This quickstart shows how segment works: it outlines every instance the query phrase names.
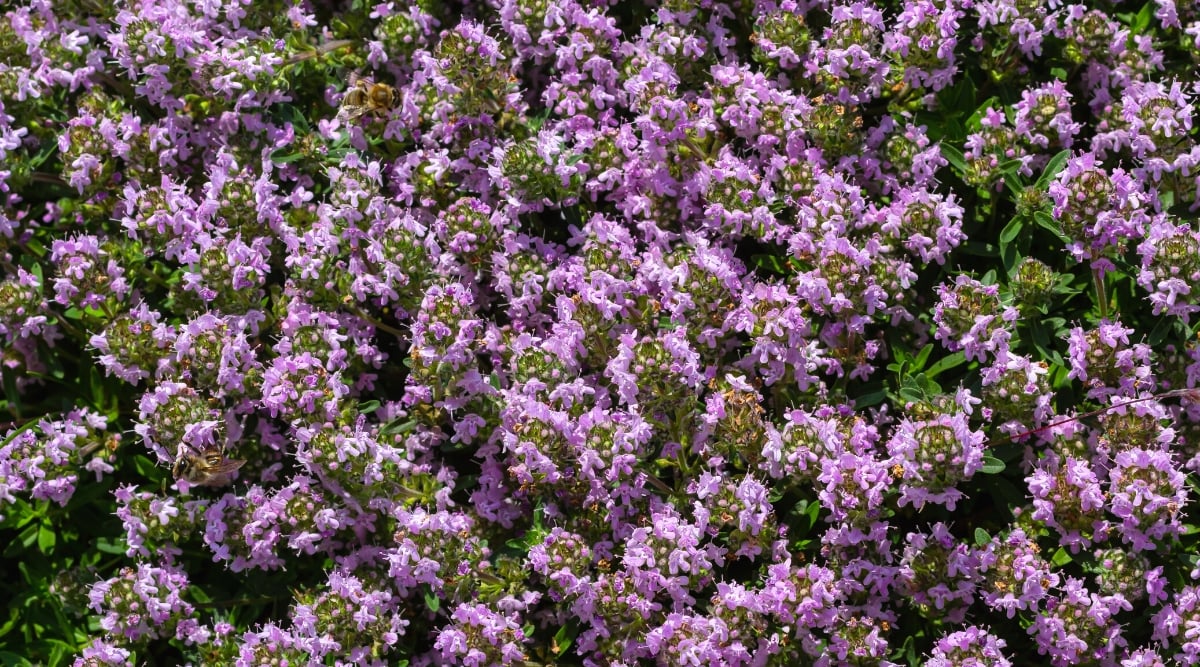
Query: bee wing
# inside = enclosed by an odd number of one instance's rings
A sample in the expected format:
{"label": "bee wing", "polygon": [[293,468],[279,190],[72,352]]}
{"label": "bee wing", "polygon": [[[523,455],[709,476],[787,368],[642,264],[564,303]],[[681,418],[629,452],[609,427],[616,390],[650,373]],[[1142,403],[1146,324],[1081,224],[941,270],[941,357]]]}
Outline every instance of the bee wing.
{"label": "bee wing", "polygon": [[209,468],[209,473],[215,475],[229,474],[237,470],[245,464],[245,460],[224,459]]}
{"label": "bee wing", "polygon": [[366,107],[343,104],[339,109],[336,119],[344,124],[348,124],[366,114]]}

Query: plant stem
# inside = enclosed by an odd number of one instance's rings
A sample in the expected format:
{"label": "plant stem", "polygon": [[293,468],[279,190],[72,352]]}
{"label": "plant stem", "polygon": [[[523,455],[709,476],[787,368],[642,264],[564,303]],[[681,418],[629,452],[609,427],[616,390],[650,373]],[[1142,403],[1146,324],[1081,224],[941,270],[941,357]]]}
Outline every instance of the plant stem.
{"label": "plant stem", "polygon": [[329,42],[316,47],[312,51],[308,51],[294,55],[287,59],[282,66],[290,66],[308,59],[321,56],[338,49],[345,47],[352,46],[356,40],[348,39],[342,39]]}
{"label": "plant stem", "polygon": [[1082,414],[1059,420],[1037,428],[1009,436],[1005,439],[1013,440],[1038,433],[1059,426],[1102,414],[1114,409],[1152,400],[1182,396],[1193,402],[1200,402],[1200,389],[1178,389],[1129,400],[1124,402],[1110,405]]}
{"label": "plant stem", "polygon": [[1108,320],[1108,302],[1105,285],[1104,284],[1105,280],[1103,272],[1098,268],[1093,268],[1093,282],[1097,296],[1097,301],[1102,319]]}

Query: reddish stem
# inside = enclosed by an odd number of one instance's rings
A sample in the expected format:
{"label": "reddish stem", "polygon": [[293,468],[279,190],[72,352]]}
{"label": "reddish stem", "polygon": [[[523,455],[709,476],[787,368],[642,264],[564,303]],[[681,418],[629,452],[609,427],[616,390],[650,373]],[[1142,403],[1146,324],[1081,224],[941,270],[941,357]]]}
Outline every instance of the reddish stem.
{"label": "reddish stem", "polygon": [[1120,403],[1110,405],[1082,414],[1056,421],[1031,430],[1008,436],[1008,439],[1014,440],[1039,433],[1052,428],[1102,414],[1114,409],[1147,401],[1181,396],[1192,402],[1200,403],[1200,388],[1184,388],[1134,399]]}

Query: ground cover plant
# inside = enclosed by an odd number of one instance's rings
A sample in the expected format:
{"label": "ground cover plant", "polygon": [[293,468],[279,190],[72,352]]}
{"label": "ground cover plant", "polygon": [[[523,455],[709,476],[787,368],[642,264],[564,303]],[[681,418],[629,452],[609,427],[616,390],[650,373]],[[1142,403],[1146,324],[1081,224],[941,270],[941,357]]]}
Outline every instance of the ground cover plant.
{"label": "ground cover plant", "polygon": [[1200,662],[1200,594],[1195,503],[1200,457],[1200,351],[1192,318],[1200,308],[1199,151],[1193,122],[1200,49],[1200,8],[1166,0],[1073,4],[1042,0],[712,1],[510,0],[408,3],[35,0],[0,4],[0,353],[4,412],[0,451],[0,661],[7,665],[1162,665]]}

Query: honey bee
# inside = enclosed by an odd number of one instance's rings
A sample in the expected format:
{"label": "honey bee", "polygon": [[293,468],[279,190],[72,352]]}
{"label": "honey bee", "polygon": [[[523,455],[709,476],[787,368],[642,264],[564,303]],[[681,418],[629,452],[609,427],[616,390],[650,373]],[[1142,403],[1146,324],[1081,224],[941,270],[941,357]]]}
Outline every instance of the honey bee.
{"label": "honey bee", "polygon": [[114,455],[120,444],[121,438],[120,434],[110,434],[107,438],[102,441],[98,440],[82,447],[78,451],[79,460],[83,461],[102,448],[108,453],[100,455],[112,462]]}
{"label": "honey bee", "polygon": [[394,88],[386,84],[373,82],[366,79],[358,79],[353,81],[351,86],[343,98],[336,119],[347,123],[368,114],[382,116],[398,106],[400,102],[400,93]]}
{"label": "honey bee", "polygon": [[177,457],[172,467],[172,473],[175,478],[186,480],[190,485],[216,487],[230,483],[232,473],[238,470],[246,461],[226,458],[222,449],[214,446],[208,447],[202,451],[190,445],[182,444],[179,449]]}

